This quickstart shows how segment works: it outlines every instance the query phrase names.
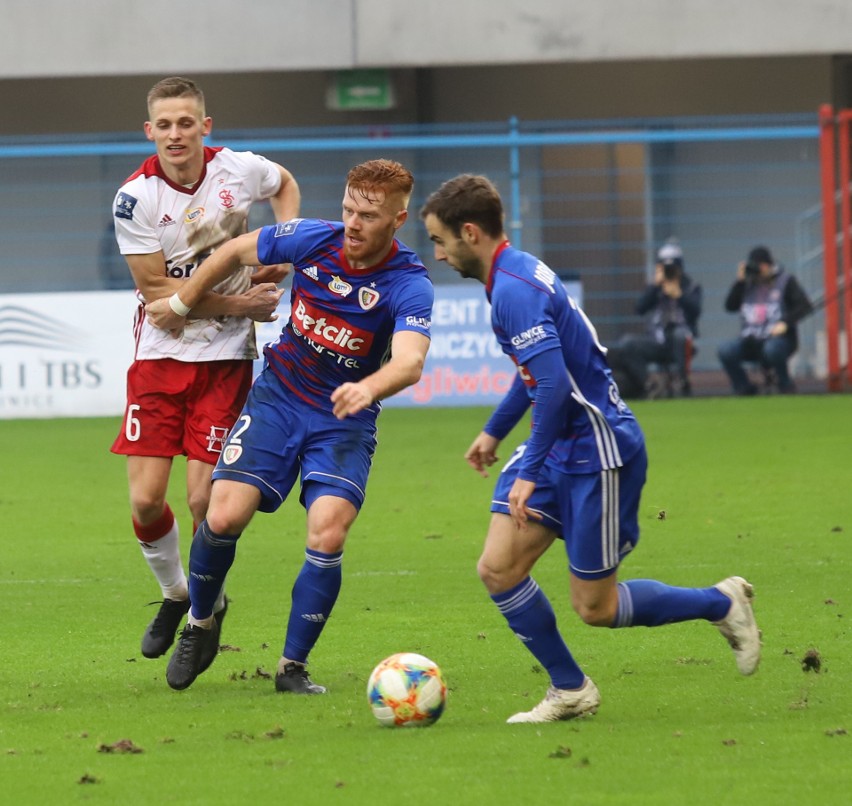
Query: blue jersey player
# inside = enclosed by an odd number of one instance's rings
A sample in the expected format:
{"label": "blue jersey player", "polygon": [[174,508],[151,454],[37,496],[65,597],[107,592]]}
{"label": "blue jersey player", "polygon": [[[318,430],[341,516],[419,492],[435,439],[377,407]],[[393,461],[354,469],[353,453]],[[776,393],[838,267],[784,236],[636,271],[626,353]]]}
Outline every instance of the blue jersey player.
{"label": "blue jersey player", "polygon": [[569,559],[571,600],[575,610],[588,625],[609,627],[654,626],[701,618],[715,623],[732,648],[740,673],[754,673],[760,657],[760,638],[752,610],[753,587],[741,577],[730,577],[709,588],[676,588],[648,578],[617,582],[618,566],[639,540],[638,511],[647,465],[644,438],[637,421],[620,396],[593,326],[544,262],[511,246],[504,233],[502,200],[493,185],[483,176],[461,175],[445,183],[429,197],[421,212],[438,260],[444,260],[461,275],[484,282],[491,307],[492,326],[501,347],[517,366],[516,380],[464,457],[481,474],[497,461],[497,445],[533,405],[531,434],[502,468],[491,505],[492,516],[478,568],[479,575],[512,630],[548,672],[551,684],[544,699],[529,711],[510,716],[509,723],[537,723],[574,718],[597,712],[600,692],[573,657],[559,633],[551,604],[530,574],[535,563],[557,537],[563,538]]}
{"label": "blue jersey player", "polygon": [[373,160],[350,169],[344,194],[342,222],[296,219],[237,237],[214,252],[173,297],[150,304],[146,312],[156,326],[169,330],[181,329],[191,308],[215,285],[243,265],[293,263],[291,314],[277,341],[265,347],[265,365],[229,435],[214,473],[208,514],[195,533],[189,561],[189,618],[167,667],[167,681],[173,689],[186,689],[211,662],[218,647],[217,625],[212,608],[234,558],[237,540],[256,511],[275,512],[298,479],[307,516],[306,559],[294,585],[286,638],[275,681],[277,691],[320,695],[326,689],[309,679],[306,664],[339,595],[344,542],[362,504],[376,441],[376,421],[383,399],[419,381],[428,348],[434,289],[418,256],[394,237],[405,220],[414,178],[404,166],[388,160]]}

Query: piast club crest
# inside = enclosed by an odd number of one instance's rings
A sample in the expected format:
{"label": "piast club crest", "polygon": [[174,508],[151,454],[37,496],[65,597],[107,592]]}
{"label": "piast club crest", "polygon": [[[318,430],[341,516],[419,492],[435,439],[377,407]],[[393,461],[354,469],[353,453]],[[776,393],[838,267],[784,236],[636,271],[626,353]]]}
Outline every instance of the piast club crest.
{"label": "piast club crest", "polygon": [[225,446],[222,455],[222,461],[227,465],[231,465],[239,459],[243,451],[242,445],[238,445],[230,444]]}
{"label": "piast club crest", "polygon": [[379,299],[380,295],[375,289],[368,287],[360,287],[358,293],[358,300],[361,308],[365,310],[369,310],[375,306]]}

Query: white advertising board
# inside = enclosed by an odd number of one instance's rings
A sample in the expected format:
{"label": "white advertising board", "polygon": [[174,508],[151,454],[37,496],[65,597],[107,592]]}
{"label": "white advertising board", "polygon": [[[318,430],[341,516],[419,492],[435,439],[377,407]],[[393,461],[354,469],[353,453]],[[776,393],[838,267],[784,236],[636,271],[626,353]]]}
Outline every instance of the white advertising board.
{"label": "white advertising board", "polygon": [[[103,416],[117,416],[123,414],[126,371],[133,358],[132,326],[137,299],[131,290],[63,293],[0,295],[0,419]],[[515,371],[513,364],[502,354],[490,328],[490,310],[481,284],[437,286],[433,316],[432,343],[421,382],[385,402],[387,406],[435,406],[494,405],[510,387]],[[258,324],[257,331],[259,353],[265,343],[275,340],[289,315],[289,301],[282,302],[277,322]],[[580,284],[568,284],[569,291],[582,305]],[[256,373],[261,370],[262,360],[255,362]]]}
{"label": "white advertising board", "polygon": [[138,304],[133,291],[102,291],[96,292],[0,295],[0,419],[101,416],[122,414],[124,406],[126,370],[133,358],[132,328],[134,312]]}

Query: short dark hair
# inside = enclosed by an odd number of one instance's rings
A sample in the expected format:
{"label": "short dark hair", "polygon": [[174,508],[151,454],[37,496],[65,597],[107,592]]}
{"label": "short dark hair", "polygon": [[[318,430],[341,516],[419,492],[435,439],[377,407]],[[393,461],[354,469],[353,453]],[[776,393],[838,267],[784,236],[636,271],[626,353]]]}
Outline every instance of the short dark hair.
{"label": "short dark hair", "polygon": [[155,84],[149,91],[147,97],[147,104],[149,111],[153,102],[160,100],[172,98],[191,97],[195,98],[200,106],[202,118],[205,114],[205,102],[204,93],[196,83],[190,79],[178,76],[174,76],[163,79]]}
{"label": "short dark hair", "polygon": [[501,197],[492,182],[482,175],[462,174],[447,181],[428,197],[420,212],[421,218],[425,219],[430,214],[434,215],[458,237],[464,223],[472,223],[478,225],[487,235],[497,238],[504,232],[504,212]]}

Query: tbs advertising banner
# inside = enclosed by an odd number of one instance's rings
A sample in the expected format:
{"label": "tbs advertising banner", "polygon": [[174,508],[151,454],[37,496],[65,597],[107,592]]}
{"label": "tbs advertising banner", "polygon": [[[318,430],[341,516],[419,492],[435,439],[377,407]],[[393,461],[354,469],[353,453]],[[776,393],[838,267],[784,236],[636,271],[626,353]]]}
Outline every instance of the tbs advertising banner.
{"label": "tbs advertising banner", "polygon": [[[111,291],[0,295],[0,419],[103,416],[117,416],[123,414],[126,370],[133,358],[132,325],[137,302],[133,291]],[[428,406],[495,405],[510,387],[515,372],[514,365],[502,354],[490,329],[490,310],[481,284],[472,282],[461,286],[437,286],[432,326],[432,343],[422,378],[417,385],[384,402],[385,406]],[[275,339],[289,316],[288,300],[279,309],[279,320],[257,325],[258,348]],[[582,305],[580,284],[568,284],[569,293]],[[261,369],[262,360],[255,363],[256,374]]]}

